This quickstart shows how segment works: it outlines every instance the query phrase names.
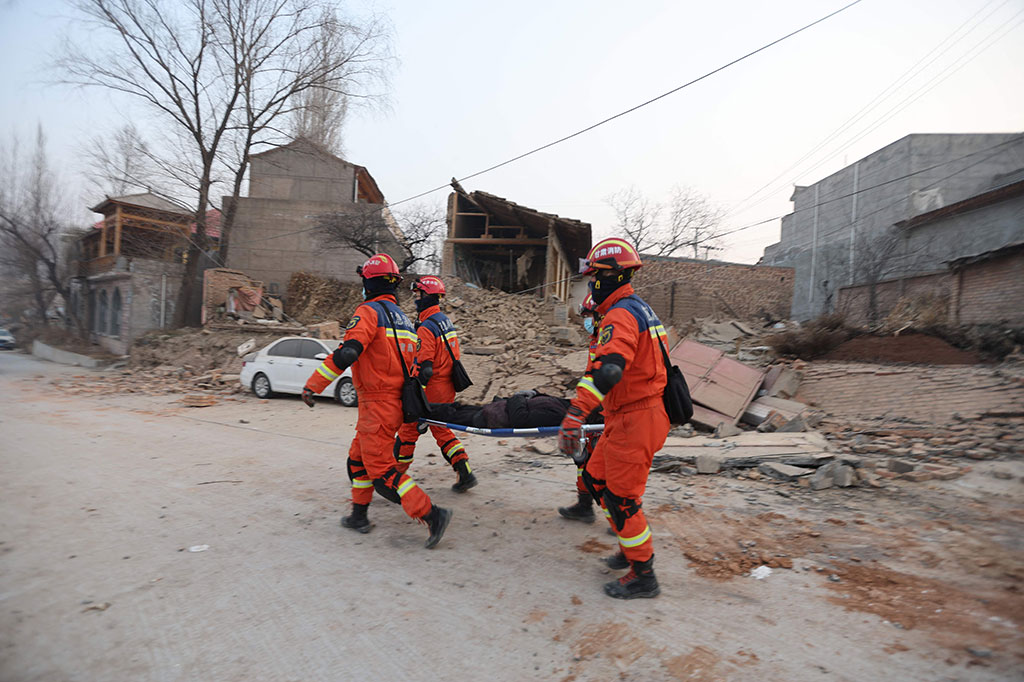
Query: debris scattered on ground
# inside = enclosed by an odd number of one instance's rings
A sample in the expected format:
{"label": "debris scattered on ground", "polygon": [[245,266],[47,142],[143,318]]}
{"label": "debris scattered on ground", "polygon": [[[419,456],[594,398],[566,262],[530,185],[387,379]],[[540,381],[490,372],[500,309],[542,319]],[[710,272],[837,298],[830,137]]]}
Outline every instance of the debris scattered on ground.
{"label": "debris scattered on ground", "polygon": [[762,565],[757,567],[750,572],[750,576],[758,580],[762,580],[768,577],[772,574],[772,569],[766,565]]}
{"label": "debris scattered on ground", "polygon": [[207,551],[211,547],[205,543],[200,545],[196,545],[188,547],[188,552],[195,553]]}

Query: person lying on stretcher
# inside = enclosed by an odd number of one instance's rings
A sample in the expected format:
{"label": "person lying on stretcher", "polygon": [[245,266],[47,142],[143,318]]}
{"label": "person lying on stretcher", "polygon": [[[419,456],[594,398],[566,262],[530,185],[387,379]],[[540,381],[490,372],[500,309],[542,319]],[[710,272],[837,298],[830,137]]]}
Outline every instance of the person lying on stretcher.
{"label": "person lying on stretcher", "polygon": [[[546,426],[559,426],[566,414],[571,400],[542,394],[534,390],[519,391],[509,398],[496,398],[487,405],[465,405],[458,402],[450,403],[430,403],[431,413],[430,418],[438,421],[482,428],[530,428]],[[591,423],[601,423],[599,412],[596,419],[587,420]]]}

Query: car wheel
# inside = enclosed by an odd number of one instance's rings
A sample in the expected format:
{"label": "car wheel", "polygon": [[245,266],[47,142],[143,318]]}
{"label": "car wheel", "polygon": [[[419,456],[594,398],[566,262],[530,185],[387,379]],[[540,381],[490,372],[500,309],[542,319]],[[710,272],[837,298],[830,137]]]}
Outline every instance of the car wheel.
{"label": "car wheel", "polygon": [[262,399],[272,398],[274,395],[269,379],[264,373],[257,373],[254,377],[252,381],[251,387],[256,396]]}
{"label": "car wheel", "polygon": [[356,407],[358,403],[357,394],[351,379],[347,377],[340,379],[335,390],[335,397],[337,401],[344,406],[349,407]]}

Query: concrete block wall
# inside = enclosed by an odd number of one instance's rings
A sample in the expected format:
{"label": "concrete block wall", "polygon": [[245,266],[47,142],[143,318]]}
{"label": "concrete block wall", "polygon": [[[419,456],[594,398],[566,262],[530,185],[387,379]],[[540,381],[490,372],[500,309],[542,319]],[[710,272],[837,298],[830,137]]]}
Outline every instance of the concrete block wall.
{"label": "concrete block wall", "polygon": [[249,197],[255,199],[270,199],[332,203],[353,202],[355,195],[355,166],[343,160],[330,156],[301,140],[291,144],[254,157],[251,163]]}
{"label": "concrete block wall", "polygon": [[967,324],[994,323],[1020,328],[1024,326],[1024,251],[1007,256],[965,266],[960,274],[959,296],[957,303],[957,312],[960,323]]}
{"label": "concrete block wall", "polygon": [[[863,279],[864,267],[858,263],[857,242],[889,229],[896,223],[974,195],[990,187],[996,176],[1014,171],[1024,165],[1024,142],[1019,133],[999,134],[914,134],[896,141],[813,185],[794,188],[793,212],[782,219],[780,242],[766,247],[762,263],[795,267],[796,275],[791,316],[802,321],[831,310],[839,288],[858,284]],[[886,278],[904,277],[940,269],[943,259],[969,255],[962,252],[931,257],[918,249],[914,258],[896,258]],[[964,228],[949,223],[942,231],[942,244],[957,244],[961,235],[949,234]],[[973,217],[968,216],[966,224],[973,225]],[[998,248],[1002,243],[985,247]]]}
{"label": "concrete block wall", "polygon": [[[227,267],[242,271],[254,279],[262,281],[267,291],[283,295],[292,274],[299,271],[310,272],[352,282],[359,281],[355,269],[366,260],[366,256],[352,249],[325,246],[319,232],[312,229],[317,215],[343,210],[354,205],[305,201],[241,198],[238,202],[236,222],[231,239]],[[382,241],[379,250],[399,257],[400,249],[394,239]]]}
{"label": "concrete block wall", "polygon": [[718,315],[749,319],[767,315],[777,318],[788,317],[793,291],[793,268],[748,265],[708,261],[648,261],[633,279],[639,295],[650,304],[664,324],[684,325],[694,318]]}

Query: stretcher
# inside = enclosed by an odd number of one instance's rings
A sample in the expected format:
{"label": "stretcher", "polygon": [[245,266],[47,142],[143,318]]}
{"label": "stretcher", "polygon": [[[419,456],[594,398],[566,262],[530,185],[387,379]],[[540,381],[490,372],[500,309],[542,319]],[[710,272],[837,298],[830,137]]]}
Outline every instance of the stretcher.
{"label": "stretcher", "polygon": [[[469,426],[422,418],[418,420],[421,424],[441,426],[451,429],[477,435],[500,437],[530,437],[556,435],[561,427],[555,426],[550,426],[527,428],[484,428]],[[603,431],[605,424],[585,424],[581,426],[584,433],[599,433]]]}

